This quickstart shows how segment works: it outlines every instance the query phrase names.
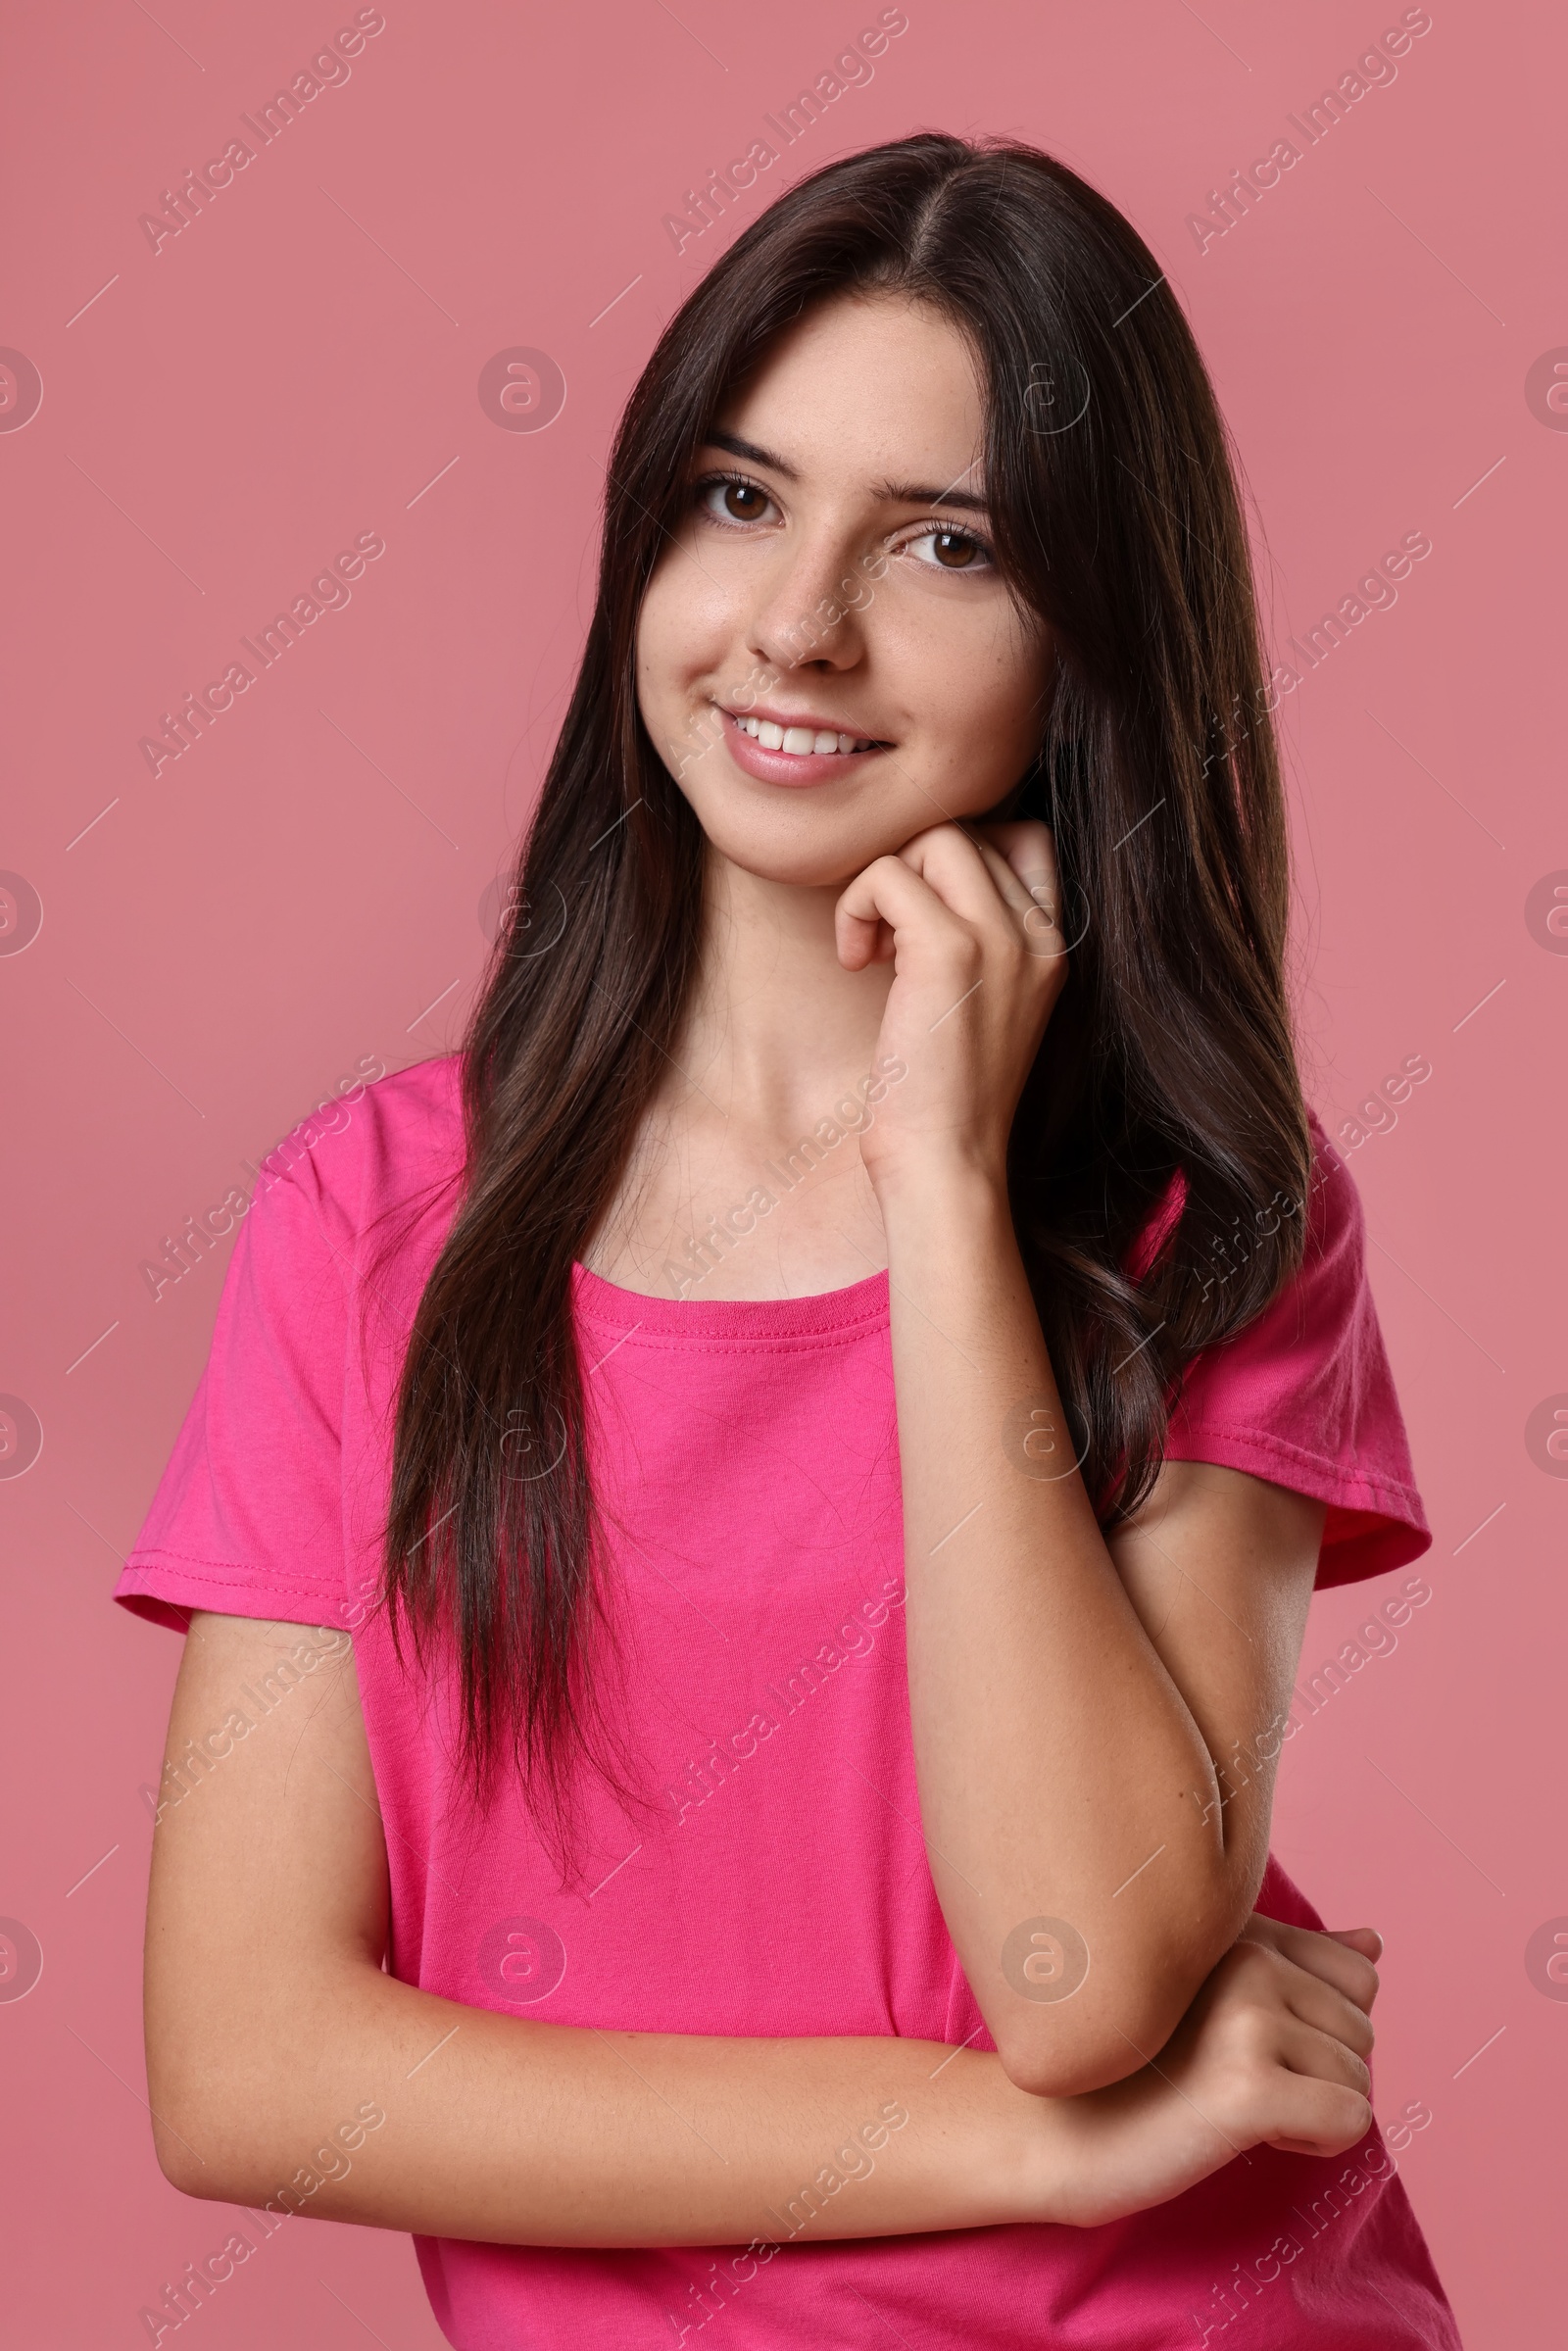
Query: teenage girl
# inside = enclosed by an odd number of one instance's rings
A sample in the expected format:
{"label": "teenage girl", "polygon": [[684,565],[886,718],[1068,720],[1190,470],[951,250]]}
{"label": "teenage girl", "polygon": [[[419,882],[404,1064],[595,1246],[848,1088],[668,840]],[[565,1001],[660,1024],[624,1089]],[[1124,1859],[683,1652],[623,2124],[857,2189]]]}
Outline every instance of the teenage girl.
{"label": "teenage girl", "polygon": [[209,1366],[118,1596],[185,1633],[155,1845],[145,1972],[150,2101],[168,2179],[257,2213],[144,2319],[155,2343],[292,2214],[413,2230],[438,2321],[457,2346],[821,2345],[1457,2347],[1454,2324],[1369,2102],[1376,1933],[1332,1935],[1268,1854],[1271,1792],[1311,1589],[1405,1566],[1431,1543],[1368,1290],[1356,1193],[1300,1092],[1286,986],[1287,830],[1245,533],[1222,422],[1181,309],[1147,249],[1108,202],[1038,151],[923,134],[829,166],[764,213],[685,301],[633,392],[609,468],[599,595],[578,678],[465,1050],[368,1087],[346,1127],[268,1165],[229,1270]]}

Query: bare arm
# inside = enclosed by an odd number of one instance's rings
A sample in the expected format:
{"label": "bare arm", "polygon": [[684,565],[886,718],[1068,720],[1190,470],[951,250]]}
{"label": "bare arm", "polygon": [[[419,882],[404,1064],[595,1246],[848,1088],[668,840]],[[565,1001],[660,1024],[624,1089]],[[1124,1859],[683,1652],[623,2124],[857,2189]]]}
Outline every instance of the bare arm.
{"label": "bare arm", "polygon": [[[467,2007],[408,1986],[383,1973],[388,1873],[351,1654],[322,1633],[310,1678],[241,1739],[213,1738],[205,1774],[186,1767],[189,1793],[165,1804],[155,1837],[145,1965],[149,2093],[162,2168],[187,2193],[445,2236],[562,2246],[720,2244],[890,2233],[1054,2219],[1087,2224],[1171,2196],[1262,2138],[1337,2152],[1366,2129],[1366,2016],[1376,1980],[1366,1959],[1317,1936],[1237,1946],[1160,2067],[1100,2099],[1040,2099],[1014,2085],[994,2054],[895,2038],[726,2039],[559,2027]],[[188,1757],[303,1635],[300,1627],[196,1615],[174,1697],[169,1755]]]}
{"label": "bare arm", "polygon": [[[939,1898],[976,1997],[1015,2081],[1042,2093],[1070,2094],[1127,2077],[1157,2052],[1250,1915],[1266,1865],[1273,1765],[1306,1618],[1324,1505],[1241,1472],[1198,1463],[1166,1463],[1138,1522],[1104,1541],[1082,1484],[1005,1202],[970,1178],[966,1187],[891,1193],[885,1201],[905,1506],[910,1702],[922,1813]],[[1059,2002],[1028,1994],[1029,1921],[1049,1920],[1037,1967],[1082,1984]]]}
{"label": "bare arm", "polygon": [[1268,1771],[1232,1800],[1218,1771],[1236,1739],[1250,1753],[1283,1709],[1299,1646],[1321,1533],[1323,1505],[1235,1471],[1167,1464],[1142,1530],[1105,1543],[1083,1484],[1009,1212],[1008,1143],[1016,1102],[1066,976],[1053,844],[1044,825],[1026,820],[975,829],[937,825],[859,874],[837,902],[838,953],[849,968],[894,959],[878,1049],[906,1070],[860,1149],[885,1223],[904,1498],[910,1706],[922,1817],[943,1914],[1010,2079],[1045,2095],[1085,2092],[1129,2077],[1163,2044],[1250,1915],[1267,1858]]}

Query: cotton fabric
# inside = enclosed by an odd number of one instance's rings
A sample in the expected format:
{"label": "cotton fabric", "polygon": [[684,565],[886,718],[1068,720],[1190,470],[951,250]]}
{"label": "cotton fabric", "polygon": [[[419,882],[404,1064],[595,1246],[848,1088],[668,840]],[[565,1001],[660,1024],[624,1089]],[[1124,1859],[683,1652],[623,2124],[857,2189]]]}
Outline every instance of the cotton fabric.
{"label": "cotton fabric", "polygon": [[[904,1653],[902,1511],[886,1273],[825,1295],[768,1302],[643,1298],[575,1266],[573,1303],[591,1411],[591,1468],[612,1534],[617,1714],[633,1735],[648,1807],[635,1818],[588,1787],[579,1884],[564,1886],[515,1795],[479,1821],[458,1771],[451,1688],[423,1691],[400,1669],[375,1602],[394,1383],[414,1309],[456,1204],[463,1147],[456,1059],[423,1064],[368,1088],[343,1130],[282,1147],[265,1168],[227,1273],[209,1363],[115,1597],[141,1616],[181,1630],[193,1608],[352,1630],[391,1875],[391,1972],[454,2000],[567,2025],[719,2035],[903,2035],[993,2048],[946,1929],[921,1841]],[[887,2341],[917,2351],[1152,2351],[1228,2339],[1250,2351],[1457,2351],[1458,2335],[1392,2157],[1376,2128],[1350,2156],[1320,2163],[1259,2148],[1170,2204],[1099,2229],[1021,2227],[813,2242],[808,2198],[742,2247],[589,2251],[415,2240],[436,2317],[459,2351],[619,2351],[710,2341],[747,2351]],[[1319,1584],[1368,1577],[1413,1561],[1431,1543],[1366,1274],[1361,1208],[1348,1173],[1314,1120],[1317,1159],[1304,1268],[1254,1325],[1194,1365],[1166,1450],[1249,1471],[1327,1503]],[[1271,1858],[1257,1907],[1318,1928],[1320,1917]],[[858,2183],[827,2146],[814,2192],[853,2203]],[[407,1236],[371,1277],[388,1211],[408,1219]]]}

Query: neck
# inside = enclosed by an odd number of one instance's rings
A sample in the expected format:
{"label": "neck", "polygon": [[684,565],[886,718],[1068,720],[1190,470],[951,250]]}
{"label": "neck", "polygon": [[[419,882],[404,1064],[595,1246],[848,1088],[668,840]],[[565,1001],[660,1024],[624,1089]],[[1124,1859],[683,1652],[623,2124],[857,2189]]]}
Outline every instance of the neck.
{"label": "neck", "polygon": [[690,1093],[670,1074],[689,1115],[698,1121],[714,1116],[762,1138],[788,1135],[825,1113],[834,1099],[870,1067],[894,970],[890,961],[849,973],[837,959],[833,912],[843,885],[802,885],[760,878],[710,848],[705,886],[704,936],[700,976],[675,1058],[699,1094]]}
{"label": "neck", "polygon": [[[852,1099],[873,1060],[893,970],[890,962],[850,973],[837,961],[833,912],[844,884],[817,886],[761,880],[710,848],[704,882],[703,943],[696,988],[658,1096],[646,1112],[630,1161],[582,1250],[592,1268],[623,1288],[670,1297],[782,1298],[847,1287],[886,1262],[879,1215],[862,1168],[858,1141],[864,1103]],[[741,1239],[705,1240],[715,1217]]]}

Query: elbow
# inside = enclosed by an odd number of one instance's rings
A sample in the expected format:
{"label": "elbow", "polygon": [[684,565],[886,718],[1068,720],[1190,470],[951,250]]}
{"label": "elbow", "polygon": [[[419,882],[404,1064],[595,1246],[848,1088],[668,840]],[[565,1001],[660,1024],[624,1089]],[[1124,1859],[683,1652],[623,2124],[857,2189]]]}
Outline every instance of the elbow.
{"label": "elbow", "polygon": [[246,2204],[256,2201],[262,2150],[253,2142],[242,2116],[216,2083],[198,2095],[160,2096],[154,2088],[153,2130],[155,2156],[165,2180],[182,2194],[196,2199]]}
{"label": "elbow", "polygon": [[192,2142],[184,2136],[182,2130],[166,2120],[154,2118],[154,2146],[159,2169],[168,2182],[182,2194],[200,2199],[232,2201],[224,2169],[211,2165],[198,2155]]}
{"label": "elbow", "polygon": [[195,2199],[248,2205],[266,2200],[269,2151],[263,2122],[274,2100],[265,2065],[235,2063],[231,2044],[226,2055],[211,2036],[187,2033],[147,2037],[148,2093],[156,2160],[165,2180],[180,2193]]}
{"label": "elbow", "polygon": [[1116,1983],[1102,1977],[1094,1999],[1084,1996],[1091,1987],[1066,2001],[1034,2005],[1009,2000],[1006,2014],[991,2026],[1003,2069],[1013,2085],[1039,2097],[1074,2097],[1104,2088],[1133,2076],[1157,2057],[1196,1999],[1208,1974],[1230,1944],[1148,1955],[1142,1966],[1127,1969]]}
{"label": "elbow", "polygon": [[1037,2097],[1065,2098],[1078,2096],[1108,2086],[1140,2071],[1169,2036],[1169,2028],[1156,2034],[1146,2031],[1130,2033],[1114,2028],[1066,2035],[1014,2037],[998,2048],[1004,2072],[1014,2086]]}
{"label": "elbow", "polygon": [[162,2175],[175,2190],[191,2198],[270,2211],[282,2218],[305,2208],[310,2198],[350,2167],[335,2145],[321,2148],[302,2170],[296,2158],[285,2161],[277,2144],[231,2101],[214,2095],[154,2118],[155,2152]]}
{"label": "elbow", "polygon": [[1117,1940],[1102,1937],[1091,1965],[1086,1944],[1076,1988],[1054,1997],[1050,1990],[1018,1998],[1023,1986],[1010,1972],[991,2002],[1000,2012],[986,2017],[1004,2072],[1015,2086],[1041,2097],[1073,2097],[1109,2086],[1134,2075],[1157,2057],[1197,1998],[1205,1981],[1244,1931],[1252,1906],[1255,1883],[1239,1886],[1221,1872],[1190,1886],[1181,1915],[1151,1918]]}
{"label": "elbow", "polygon": [[[354,1988],[326,1982],[323,2007],[292,2021],[298,2033],[292,2036],[280,2018],[248,2016],[238,2002],[198,2020],[155,2012],[146,2036],[148,2092],[157,2164],[169,2183],[185,2196],[289,2214],[331,2206],[337,2218],[337,2196],[321,2197],[352,2170],[351,2156],[387,2118],[373,2100],[364,2100],[331,2130],[323,2130],[318,2089],[304,2087],[344,2027],[346,2010],[336,1995]],[[335,2070],[327,2062],[320,2079],[330,2081]],[[374,1984],[386,1983],[377,1968]]]}

